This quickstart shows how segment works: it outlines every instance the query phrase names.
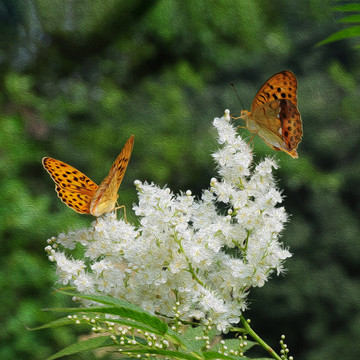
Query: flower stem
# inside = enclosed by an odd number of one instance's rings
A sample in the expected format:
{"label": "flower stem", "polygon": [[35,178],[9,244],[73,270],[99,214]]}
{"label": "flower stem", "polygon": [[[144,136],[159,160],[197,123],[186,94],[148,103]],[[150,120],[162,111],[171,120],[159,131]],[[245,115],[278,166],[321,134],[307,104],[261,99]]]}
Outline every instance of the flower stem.
{"label": "flower stem", "polygon": [[240,319],[245,329],[247,334],[248,334],[262,347],[274,358],[278,360],[282,360],[280,356],[278,356],[272,348],[260,338],[250,326],[247,320],[246,320],[241,314]]}
{"label": "flower stem", "polygon": [[180,249],[182,252],[188,264],[189,268],[188,270],[192,276],[194,280],[198,282],[201,286],[206,287],[204,283],[198,278],[192,265],[190,261],[186,255],[181,243],[181,242],[177,237],[175,233],[174,237],[175,241],[179,244]]}

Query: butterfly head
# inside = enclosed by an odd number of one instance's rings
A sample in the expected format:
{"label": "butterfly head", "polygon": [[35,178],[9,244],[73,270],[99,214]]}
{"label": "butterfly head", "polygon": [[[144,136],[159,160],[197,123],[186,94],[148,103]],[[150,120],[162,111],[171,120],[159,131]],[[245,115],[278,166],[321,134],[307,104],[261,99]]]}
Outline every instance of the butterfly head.
{"label": "butterfly head", "polygon": [[242,110],[241,109],[240,118],[245,118],[245,117],[250,115],[250,112],[247,110]]}

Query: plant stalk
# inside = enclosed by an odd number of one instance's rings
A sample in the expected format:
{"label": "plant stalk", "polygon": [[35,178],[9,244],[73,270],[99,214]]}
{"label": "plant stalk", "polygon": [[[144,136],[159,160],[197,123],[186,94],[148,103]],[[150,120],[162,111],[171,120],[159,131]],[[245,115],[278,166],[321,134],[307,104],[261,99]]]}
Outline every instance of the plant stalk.
{"label": "plant stalk", "polygon": [[248,334],[276,360],[282,360],[280,356],[276,354],[276,352],[264,341],[260,338],[250,326],[246,319],[241,314],[240,319],[245,329],[247,334]]}

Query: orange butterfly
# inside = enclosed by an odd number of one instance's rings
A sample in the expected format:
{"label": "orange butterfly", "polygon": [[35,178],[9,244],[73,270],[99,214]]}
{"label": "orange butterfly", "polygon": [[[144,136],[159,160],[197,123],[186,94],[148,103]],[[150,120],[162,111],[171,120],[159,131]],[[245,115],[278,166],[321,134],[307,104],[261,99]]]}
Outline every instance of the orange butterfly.
{"label": "orange butterfly", "polygon": [[118,190],[123,178],[132,152],[134,141],[133,134],[127,141],[118,157],[113,164],[108,175],[104,179],[99,186],[89,178],[78,170],[71,166],[61,161],[46,156],[42,160],[43,165],[55,183],[55,189],[62,202],[77,212],[97,216],[113,211],[118,197]]}
{"label": "orange butterfly", "polygon": [[275,150],[280,150],[285,152],[294,158],[298,158],[297,147],[301,140],[302,134],[302,123],[300,114],[297,105],[297,81],[295,76],[292,72],[287,70],[278,73],[269,78],[260,89],[256,95],[252,103],[250,112],[242,109],[240,118],[244,119],[247,129],[251,132],[259,135],[266,144],[271,148]]}

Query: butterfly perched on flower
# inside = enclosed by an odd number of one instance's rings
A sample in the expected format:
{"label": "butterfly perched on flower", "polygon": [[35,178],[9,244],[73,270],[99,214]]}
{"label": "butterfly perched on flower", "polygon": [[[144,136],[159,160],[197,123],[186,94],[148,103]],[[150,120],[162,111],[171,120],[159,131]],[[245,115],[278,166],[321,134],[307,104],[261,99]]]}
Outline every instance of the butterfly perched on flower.
{"label": "butterfly perched on flower", "polygon": [[295,75],[290,71],[286,70],[278,73],[269,78],[260,89],[253,100],[251,107],[251,111],[242,110],[239,118],[244,119],[247,129],[251,132],[257,135],[271,148],[275,150],[280,150],[285,152],[294,158],[299,158],[296,150],[303,134],[301,117],[297,105],[297,81]]}
{"label": "butterfly perched on flower", "polygon": [[97,216],[113,211],[115,207],[118,196],[118,191],[130,159],[134,143],[134,136],[132,135],[125,144],[121,152],[113,164],[108,175],[104,179],[99,186],[84,174],[73,167],[59,160],[49,157],[44,157],[42,160],[43,165],[55,183],[55,189],[62,202],[77,212]]}

